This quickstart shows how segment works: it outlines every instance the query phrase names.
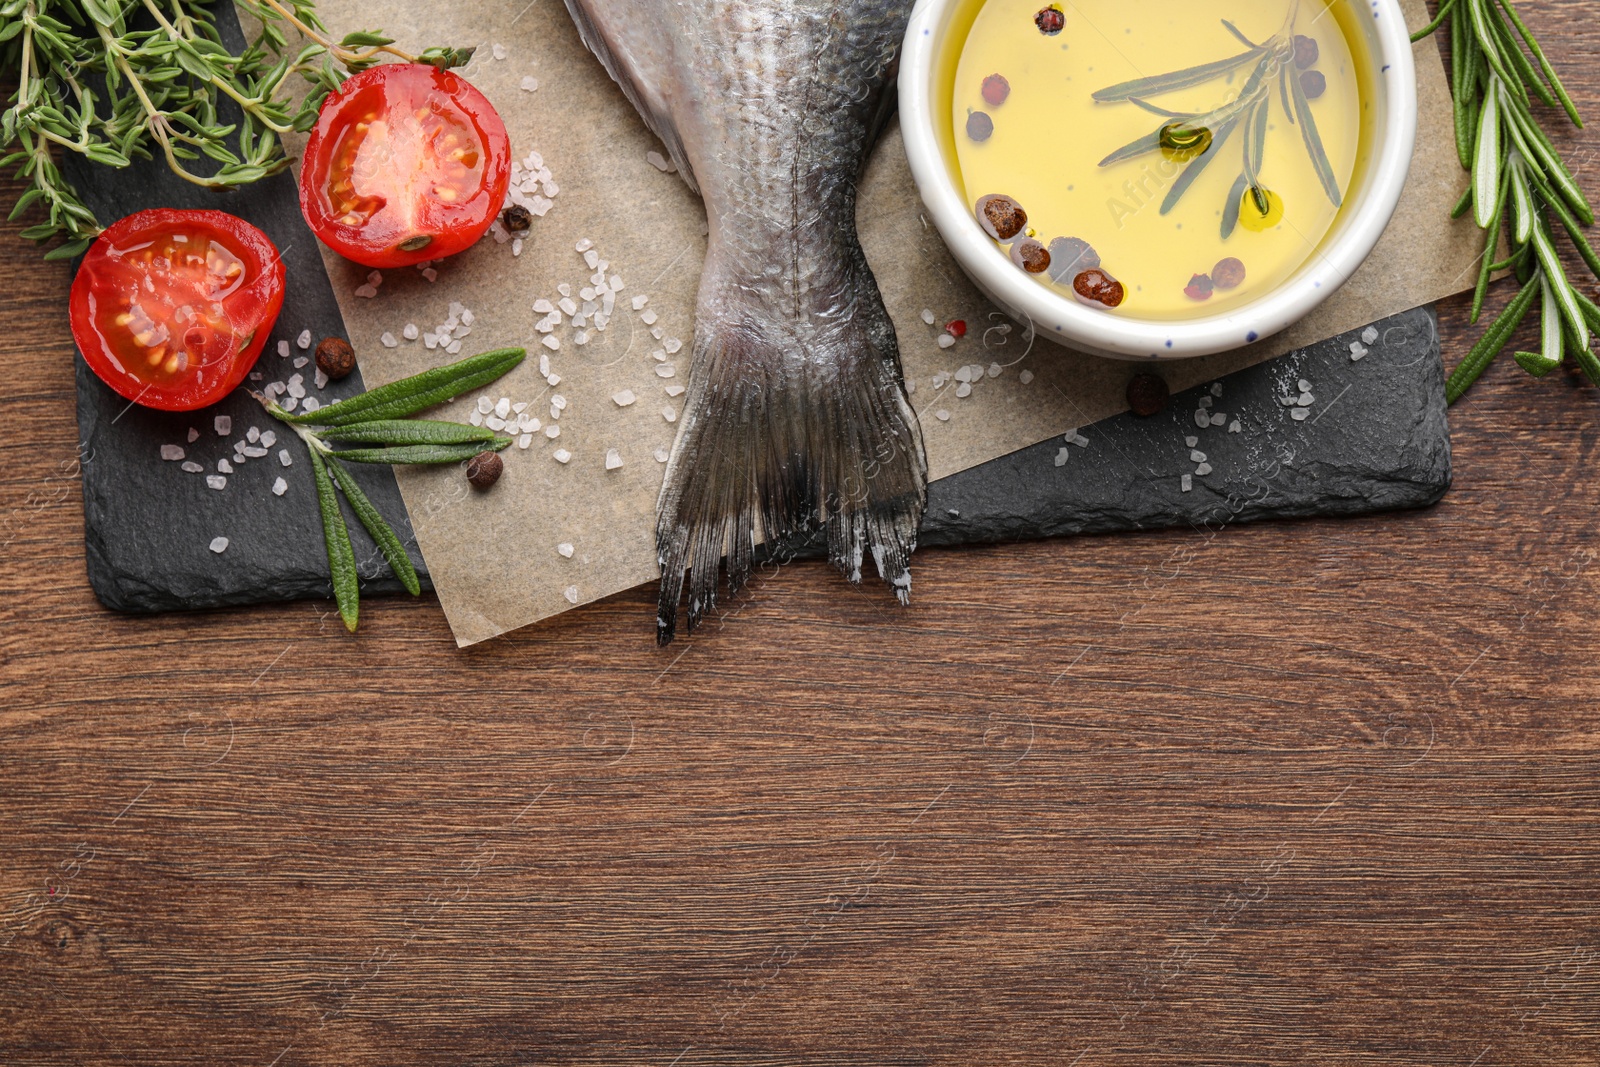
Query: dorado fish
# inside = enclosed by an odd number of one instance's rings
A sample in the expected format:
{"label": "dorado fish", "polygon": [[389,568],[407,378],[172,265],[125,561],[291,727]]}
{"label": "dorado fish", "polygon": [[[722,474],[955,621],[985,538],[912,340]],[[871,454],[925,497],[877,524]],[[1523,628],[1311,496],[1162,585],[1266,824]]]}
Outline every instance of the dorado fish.
{"label": "dorado fish", "polygon": [[657,545],[661,576],[657,623],[659,643],[671,641],[687,579],[689,630],[714,607],[724,558],[730,595],[748,581],[757,542],[780,547],[824,533],[830,560],[855,583],[868,556],[903,604],[910,595],[909,561],[926,501],[926,466],[919,429],[905,394],[895,333],[855,229],[856,189],[868,153],[893,106],[892,83],[911,2],[897,0],[565,0],[584,42],[622,89],[706,207],[709,231],[686,400],[658,504]]}

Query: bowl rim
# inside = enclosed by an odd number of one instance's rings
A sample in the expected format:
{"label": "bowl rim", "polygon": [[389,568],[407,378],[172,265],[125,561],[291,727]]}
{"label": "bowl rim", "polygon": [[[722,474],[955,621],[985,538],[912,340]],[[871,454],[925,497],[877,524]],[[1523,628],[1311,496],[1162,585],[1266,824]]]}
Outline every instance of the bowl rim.
{"label": "bowl rim", "polygon": [[1342,286],[1369,255],[1391,219],[1401,197],[1415,146],[1417,115],[1415,68],[1409,34],[1398,0],[1328,0],[1349,7],[1358,18],[1369,12],[1376,26],[1373,82],[1383,100],[1382,124],[1375,132],[1376,157],[1356,198],[1342,207],[1336,235],[1281,285],[1234,309],[1194,319],[1142,320],[1107,314],[1084,306],[1033,281],[1018,271],[980,228],[953,181],[941,151],[931,108],[934,82],[932,66],[953,9],[973,0],[917,0],[909,21],[898,73],[900,120],[909,165],[921,199],[955,259],[978,287],[1013,315],[1030,323],[1038,335],[1080,349],[1122,359],[1183,359],[1237,348],[1278,333],[1304,316]]}

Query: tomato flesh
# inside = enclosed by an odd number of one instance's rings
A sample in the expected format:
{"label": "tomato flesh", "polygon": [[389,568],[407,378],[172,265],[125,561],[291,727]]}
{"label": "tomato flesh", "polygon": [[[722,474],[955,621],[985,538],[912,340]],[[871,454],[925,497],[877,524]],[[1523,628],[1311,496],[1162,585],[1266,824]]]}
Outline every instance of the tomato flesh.
{"label": "tomato flesh", "polygon": [[357,73],[325,101],[307,144],[299,180],[302,211],[315,234],[338,253],[369,267],[396,267],[439,258],[464,250],[485,234],[503,203],[509,183],[509,142],[503,122],[480,92],[454,72],[420,64],[388,64]]}
{"label": "tomato flesh", "polygon": [[228,394],[244,379],[264,346],[283,303],[285,271],[274,244],[258,228],[223,212],[160,209],[135,213],[108,227],[88,250],[72,285],[69,307],[73,336],[88,365],[108,386],[131,401],[162,410],[187,411],[209,406]]}

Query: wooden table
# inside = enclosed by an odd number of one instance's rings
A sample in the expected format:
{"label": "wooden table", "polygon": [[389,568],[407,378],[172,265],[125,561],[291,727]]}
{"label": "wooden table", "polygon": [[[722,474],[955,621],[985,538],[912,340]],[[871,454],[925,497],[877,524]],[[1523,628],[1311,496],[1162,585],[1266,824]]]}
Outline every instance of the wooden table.
{"label": "wooden table", "polygon": [[[654,648],[650,590],[639,589],[484,646],[457,652],[435,602],[372,601],[352,639],[324,603],[158,618],[117,617],[98,607],[85,583],[63,266],[42,266],[12,224],[0,236],[0,359],[8,370],[0,405],[0,1058],[4,1064],[478,1065],[1277,1064],[1593,1064],[1600,1060],[1600,567],[1597,391],[1565,374],[1536,382],[1504,360],[1454,412],[1456,488],[1429,512],[920,553],[915,606],[897,611],[879,589],[852,590],[821,564],[787,566],[691,641]],[[1600,118],[1600,8],[1591,0],[1525,4],[1588,115]],[[1445,308],[1446,361],[1454,364],[1472,338],[1459,299]],[[1600,134],[1571,146],[1592,165]]]}

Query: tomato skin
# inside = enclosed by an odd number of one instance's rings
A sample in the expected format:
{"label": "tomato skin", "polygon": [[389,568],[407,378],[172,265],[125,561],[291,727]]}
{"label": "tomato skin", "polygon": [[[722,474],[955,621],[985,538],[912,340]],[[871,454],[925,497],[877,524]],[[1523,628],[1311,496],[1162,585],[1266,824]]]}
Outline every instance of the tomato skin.
{"label": "tomato skin", "polygon": [[483,236],[502,207],[509,186],[511,150],[503,121],[483,94],[454,72],[423,64],[383,64],[355,74],[324,102],[307,142],[299,179],[300,207],[311,229],[329,247],[359,264],[379,268],[406,266],[460,252]]}
{"label": "tomato skin", "polygon": [[284,301],[285,269],[277,249],[264,233],[244,220],[220,211],[155,209],[129,215],[106,228],[86,252],[70,289],[69,318],[74,340],[94,374],[120,395],[144,406],[171,411],[191,411],[215,404],[243,382],[266,343]]}

